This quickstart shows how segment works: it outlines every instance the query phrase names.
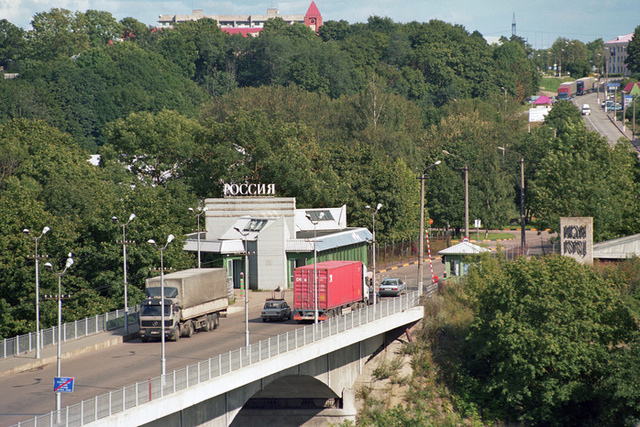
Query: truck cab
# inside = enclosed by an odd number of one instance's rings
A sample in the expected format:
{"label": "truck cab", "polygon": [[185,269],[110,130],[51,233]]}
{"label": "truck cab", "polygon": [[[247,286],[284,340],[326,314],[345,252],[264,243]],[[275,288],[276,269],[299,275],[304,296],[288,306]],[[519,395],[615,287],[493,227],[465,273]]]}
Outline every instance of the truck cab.
{"label": "truck cab", "polygon": [[[161,289],[153,287],[146,289],[147,298],[141,302],[139,334],[141,341],[145,342],[152,338],[160,338],[162,331],[161,325],[162,319],[162,300]],[[175,339],[180,334],[179,325],[179,315],[180,311],[175,299],[178,294],[178,289],[170,287],[165,287],[164,304],[164,329],[165,337]]]}

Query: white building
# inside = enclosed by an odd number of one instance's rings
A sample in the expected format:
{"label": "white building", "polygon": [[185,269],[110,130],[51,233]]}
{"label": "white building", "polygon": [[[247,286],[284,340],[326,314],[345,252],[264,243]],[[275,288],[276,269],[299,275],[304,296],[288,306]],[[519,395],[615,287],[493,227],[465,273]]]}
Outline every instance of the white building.
{"label": "white building", "polygon": [[626,77],[631,75],[624,62],[628,56],[627,51],[627,46],[633,37],[633,33],[625,35],[619,36],[604,43],[605,47],[608,51],[606,66],[606,71],[609,75],[614,74],[621,74]]}
{"label": "white building", "polygon": [[159,16],[158,21],[158,28],[164,29],[171,28],[178,23],[192,21],[196,21],[206,18],[217,21],[220,28],[224,31],[230,34],[241,34],[245,36],[255,36],[263,29],[264,25],[269,19],[280,18],[289,24],[298,23],[303,24],[317,32],[322,25],[322,16],[313,0],[306,13],[300,14],[280,15],[277,8],[268,8],[266,14],[228,15],[221,14],[217,15],[205,15],[202,10],[193,10],[190,15],[178,15],[164,14]]}
{"label": "white building", "polygon": [[[240,196],[205,200],[205,232],[200,235],[200,249],[203,267],[225,267],[235,287],[240,287],[240,273],[244,272],[245,243],[248,248],[249,270],[249,287],[255,290],[285,289],[291,287],[294,267],[313,264],[315,246],[318,261],[337,260],[359,260],[367,265],[367,247],[373,236],[366,228],[347,227],[346,206],[336,208],[296,209],[296,198],[258,197],[252,196],[244,197]],[[195,232],[185,243],[184,250],[198,252],[197,236]]]}

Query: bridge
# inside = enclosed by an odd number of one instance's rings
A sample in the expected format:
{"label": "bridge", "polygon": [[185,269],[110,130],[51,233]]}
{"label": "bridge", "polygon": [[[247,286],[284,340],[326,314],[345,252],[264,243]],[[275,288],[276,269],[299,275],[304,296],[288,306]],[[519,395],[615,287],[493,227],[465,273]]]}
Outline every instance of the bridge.
{"label": "bridge", "polygon": [[375,309],[371,306],[316,324],[309,325],[200,362],[144,382],[140,382],[21,423],[18,426],[62,425],[67,426],[122,426],[143,425],[152,427],[169,425],[182,426],[277,425],[281,426],[322,425],[350,420],[355,422],[355,397],[352,386],[367,360],[388,342],[403,333],[406,327],[422,319],[423,311],[417,292],[411,292],[397,298],[382,300]]}

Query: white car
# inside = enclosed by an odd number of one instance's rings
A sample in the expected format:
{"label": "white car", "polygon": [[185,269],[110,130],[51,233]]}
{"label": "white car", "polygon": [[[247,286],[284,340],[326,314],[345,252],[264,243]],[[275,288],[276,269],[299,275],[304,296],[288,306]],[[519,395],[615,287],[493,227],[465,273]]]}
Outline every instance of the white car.
{"label": "white car", "polygon": [[404,283],[401,279],[395,278],[385,278],[382,282],[379,287],[379,292],[380,296],[397,296],[406,292],[406,287]]}
{"label": "white car", "polygon": [[583,104],[582,107],[582,115],[590,115],[591,113],[590,107],[589,104]]}

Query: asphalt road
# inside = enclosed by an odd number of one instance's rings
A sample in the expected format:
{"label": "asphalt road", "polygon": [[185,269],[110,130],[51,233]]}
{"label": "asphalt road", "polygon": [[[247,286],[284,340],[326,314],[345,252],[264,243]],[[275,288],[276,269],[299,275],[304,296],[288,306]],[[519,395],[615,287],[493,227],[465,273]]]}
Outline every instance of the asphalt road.
{"label": "asphalt road", "polygon": [[[62,408],[66,406],[160,375],[161,342],[157,341],[142,343],[138,338],[109,348],[62,360],[61,368],[62,376],[75,377],[74,393],[62,393]],[[56,375],[56,362],[44,366],[20,373],[3,376],[0,403],[0,426],[7,426],[55,410],[55,394],[53,390],[53,379]],[[215,331],[196,333],[190,338],[182,338],[177,342],[167,341],[165,345],[166,355],[166,371],[170,372],[223,353],[243,347],[245,339],[244,303],[241,299],[237,304],[241,310],[221,319],[219,328]],[[250,343],[256,342],[301,327],[294,321],[278,322],[261,322],[260,311],[266,298],[271,296],[271,292],[256,292],[250,294],[249,315]],[[284,297],[291,304],[292,294],[290,293]]]}
{"label": "asphalt road", "polygon": [[[583,116],[588,128],[597,132],[601,135],[606,138],[612,148],[621,137],[625,136],[622,131],[620,122],[617,123],[620,127],[616,126],[616,123],[612,120],[614,116],[612,112],[606,113],[600,105],[605,99],[602,90],[599,94],[596,92],[582,96],[576,96],[573,101],[576,106],[581,109],[583,104],[590,104],[591,115]],[[625,128],[627,137],[631,136],[630,130]]]}

